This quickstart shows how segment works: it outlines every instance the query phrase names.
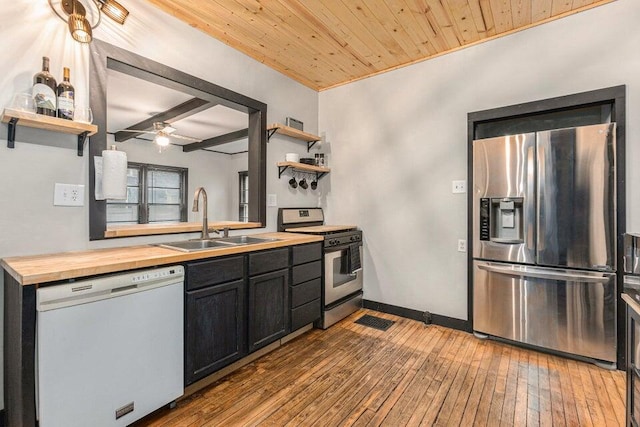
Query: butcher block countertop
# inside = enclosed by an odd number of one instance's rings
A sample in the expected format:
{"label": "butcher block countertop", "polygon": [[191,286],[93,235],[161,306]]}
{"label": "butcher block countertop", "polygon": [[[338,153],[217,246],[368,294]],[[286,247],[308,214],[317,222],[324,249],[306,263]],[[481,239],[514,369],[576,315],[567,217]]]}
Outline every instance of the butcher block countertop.
{"label": "butcher block countertop", "polygon": [[354,225],[322,225],[318,226],[299,227],[284,229],[288,232],[313,233],[328,233],[342,231],[352,230],[358,227]]}
{"label": "butcher block countertop", "polygon": [[[122,225],[113,225],[108,227],[104,234],[106,238],[164,234],[168,234],[190,232],[199,232],[202,228],[202,222],[191,222],[187,223],[170,223],[148,224]],[[262,224],[255,222],[219,221],[209,222],[208,227],[209,231],[220,230],[227,228],[232,230],[239,229],[259,228]]]}
{"label": "butcher block countertop", "polygon": [[203,250],[188,253],[152,245],[147,245],[69,252],[31,256],[11,257],[0,260],[0,265],[15,279],[22,285],[31,285],[96,275],[157,266],[188,261],[256,251],[322,241],[324,237],[320,236],[292,233],[262,233],[250,235],[254,237],[275,238],[281,240],[248,245],[243,245]]}

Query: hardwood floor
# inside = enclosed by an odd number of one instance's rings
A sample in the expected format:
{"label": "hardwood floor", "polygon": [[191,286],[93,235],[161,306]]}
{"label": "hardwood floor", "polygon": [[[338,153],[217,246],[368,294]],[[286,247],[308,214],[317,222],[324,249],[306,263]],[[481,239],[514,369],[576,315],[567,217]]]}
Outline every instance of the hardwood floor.
{"label": "hardwood floor", "polygon": [[[178,403],[177,409],[163,409],[142,420],[135,426],[233,426],[237,425],[292,426],[415,426],[419,425],[460,426],[623,426],[625,419],[625,377],[622,371],[611,372],[592,365],[489,341],[480,340],[467,333],[363,309],[326,331],[313,330]],[[370,314],[397,322],[385,332],[353,323],[364,314]]]}

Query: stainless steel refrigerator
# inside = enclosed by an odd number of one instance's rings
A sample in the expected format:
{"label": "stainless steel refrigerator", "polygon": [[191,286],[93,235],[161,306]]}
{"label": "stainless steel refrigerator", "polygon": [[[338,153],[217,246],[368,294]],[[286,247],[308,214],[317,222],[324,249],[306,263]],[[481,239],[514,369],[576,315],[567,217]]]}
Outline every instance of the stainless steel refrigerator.
{"label": "stainless steel refrigerator", "polygon": [[473,327],[475,334],[493,336],[601,361],[607,366],[616,365],[616,252],[615,123],[475,140],[473,144]]}

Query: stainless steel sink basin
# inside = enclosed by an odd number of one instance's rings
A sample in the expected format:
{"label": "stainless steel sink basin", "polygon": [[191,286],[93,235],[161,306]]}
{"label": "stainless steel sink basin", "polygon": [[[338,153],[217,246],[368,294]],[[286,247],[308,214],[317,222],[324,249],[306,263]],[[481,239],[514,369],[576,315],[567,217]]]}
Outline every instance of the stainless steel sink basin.
{"label": "stainless steel sink basin", "polygon": [[263,238],[247,236],[236,236],[232,237],[200,240],[192,240],[175,242],[160,244],[159,246],[170,249],[186,252],[190,252],[213,249],[255,244],[269,242],[279,240],[272,238]]}
{"label": "stainless steel sink basin", "polygon": [[232,237],[220,238],[219,241],[224,242],[228,242],[234,244],[240,245],[244,245],[262,243],[276,241],[279,239],[271,238],[264,238],[248,236],[234,236]]}
{"label": "stainless steel sink basin", "polygon": [[159,246],[167,248],[181,251],[185,252],[189,252],[219,248],[227,248],[237,246],[236,244],[229,242],[224,242],[219,239],[214,239],[210,240],[195,240],[183,241],[160,244]]}

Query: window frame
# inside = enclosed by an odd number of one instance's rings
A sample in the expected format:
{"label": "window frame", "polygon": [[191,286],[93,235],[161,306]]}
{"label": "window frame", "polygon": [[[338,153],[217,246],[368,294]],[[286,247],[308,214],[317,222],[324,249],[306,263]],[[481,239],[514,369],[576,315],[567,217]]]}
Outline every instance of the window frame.
{"label": "window frame", "polygon": [[[249,222],[249,211],[248,213],[249,205],[249,176],[248,169],[244,171],[239,171],[238,174],[239,178],[238,182],[239,194],[238,204],[239,208],[238,215],[238,220],[241,222]],[[245,193],[247,200],[243,201]],[[243,216],[243,210],[247,214]]]}
{"label": "window frame", "polygon": [[[149,208],[150,204],[148,198],[149,185],[147,179],[149,171],[160,171],[180,173],[180,219],[178,223],[187,222],[188,220],[187,202],[188,182],[188,168],[135,162],[128,162],[127,169],[138,169],[138,203],[126,203],[130,205],[137,205],[138,209],[138,224],[163,223],[159,221],[149,222]],[[118,225],[118,222],[109,222],[107,217],[107,225],[111,226]],[[106,200],[107,204],[119,204]],[[177,223],[172,221],[166,221],[166,223]]]}

